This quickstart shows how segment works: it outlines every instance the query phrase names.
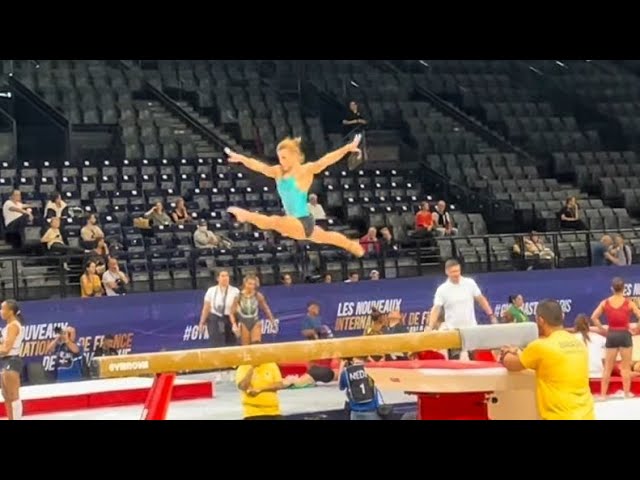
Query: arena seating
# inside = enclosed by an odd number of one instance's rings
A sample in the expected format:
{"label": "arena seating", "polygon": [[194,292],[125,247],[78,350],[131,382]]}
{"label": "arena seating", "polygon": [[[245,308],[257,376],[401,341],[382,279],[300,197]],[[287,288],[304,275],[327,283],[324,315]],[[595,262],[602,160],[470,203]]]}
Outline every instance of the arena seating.
{"label": "arena seating", "polygon": [[[556,106],[544,98],[542,90],[533,90],[511,79],[507,62],[477,61],[459,61],[427,60],[420,62],[405,63],[405,69],[422,72],[413,74],[417,83],[456,104],[465,111],[481,120],[489,126],[525,148],[529,152],[539,157],[541,165],[547,157],[553,156],[556,175],[561,176],[566,173],[577,174],[577,186],[585,191],[582,193],[553,179],[538,180],[535,165],[522,166],[520,160],[513,159],[516,169],[501,169],[499,177],[502,181],[489,181],[488,185],[498,198],[511,198],[514,202],[524,224],[528,223],[531,215],[536,217],[534,225],[543,230],[558,230],[557,213],[561,206],[560,201],[570,196],[584,197],[587,208],[583,212],[588,225],[594,228],[602,228],[606,222],[609,228],[628,228],[631,224],[628,213],[621,209],[613,210],[600,204],[597,199],[588,199],[586,193],[599,193],[590,187],[591,175],[596,179],[602,176],[602,171],[595,168],[588,170],[578,166],[582,162],[616,165],[613,170],[621,176],[635,171],[627,162],[634,162],[634,152],[602,152],[603,146],[597,130],[581,126],[571,112]],[[491,158],[474,162],[493,163]],[[603,194],[604,201],[615,200]],[[540,62],[533,62],[537,69]],[[515,181],[504,181],[510,177]],[[612,195],[617,192],[610,189]],[[620,182],[624,186],[629,184]]]}
{"label": "arena seating", "polygon": [[[292,243],[232,224],[224,211],[231,204],[273,212],[281,210],[272,184],[242,169],[227,166],[220,158],[221,145],[215,145],[173,112],[166,103],[149,94],[147,82],[173,99],[174,105],[204,127],[263,158],[273,159],[277,140],[287,135],[302,135],[308,157],[313,158],[345,141],[340,123],[300,92],[298,82],[307,82],[338,110],[354,99],[360,103],[373,129],[399,132],[406,148],[415,149],[419,163],[372,166],[353,171],[337,165],[313,186],[330,216],[329,225],[356,237],[368,226],[391,226],[396,240],[409,244],[417,203],[433,194],[423,183],[425,164],[462,188],[485,193],[494,199],[513,202],[516,210],[512,233],[534,228],[545,231],[559,230],[557,213],[566,197],[577,196],[588,228],[610,232],[622,229],[633,246],[637,240],[630,215],[640,211],[632,115],[638,79],[610,61],[605,68],[582,62],[528,62],[605,114],[619,120],[629,141],[627,149],[610,149],[598,130],[543,89],[520,81],[511,62],[426,60],[409,62],[329,61],[298,62],[288,61],[157,61],[128,68],[117,62],[89,61],[22,61],[13,66],[16,78],[66,115],[72,124],[117,126],[121,133],[123,152],[107,160],[88,157],[57,165],[5,161],[0,169],[0,194],[6,197],[16,182],[29,202],[44,206],[44,195],[59,189],[69,204],[97,213],[109,237],[123,244],[122,259],[140,289],[189,288],[195,275],[197,286],[208,282],[211,265],[234,265],[238,275],[257,270],[268,284],[287,271],[300,276],[331,270],[339,279],[349,270],[388,269],[387,276],[413,274],[442,258],[456,255],[476,269],[514,269],[513,245],[518,243],[518,234],[483,238],[490,228],[481,214],[451,210],[460,234],[455,238],[437,239],[437,250],[404,248],[398,258],[351,261],[334,250],[308,245],[300,251]],[[191,241],[192,227],[172,227],[146,236],[132,226],[132,219],[146,211],[155,201],[163,201],[168,211],[181,195],[194,218],[206,218],[214,231],[229,236],[238,250],[194,253]],[[588,245],[584,234],[566,233],[548,239],[558,253],[557,266],[588,263]],[[70,244],[76,244],[82,220],[74,219],[64,228]],[[452,114],[423,92],[427,91],[460,108],[461,114]],[[525,149],[514,152],[492,138],[507,139]],[[471,123],[480,121],[495,137],[480,135]],[[28,238],[38,241],[41,225],[30,228]],[[60,282],[57,276],[42,283]],[[27,262],[21,273],[33,268]],[[304,254],[312,261],[308,270]]]}

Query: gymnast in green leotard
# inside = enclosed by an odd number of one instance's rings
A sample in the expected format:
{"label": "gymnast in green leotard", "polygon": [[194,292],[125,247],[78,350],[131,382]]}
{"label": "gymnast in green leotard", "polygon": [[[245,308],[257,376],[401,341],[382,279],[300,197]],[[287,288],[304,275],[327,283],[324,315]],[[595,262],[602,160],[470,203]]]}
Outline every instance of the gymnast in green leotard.
{"label": "gymnast in green leotard", "polygon": [[352,240],[337,232],[327,231],[316,225],[308,207],[308,192],[312,184],[314,176],[339,161],[349,153],[361,154],[359,147],[361,136],[356,134],[352,142],[326,155],[314,162],[304,163],[304,156],[300,147],[301,138],[286,138],[278,144],[277,150],[279,165],[272,166],[251,158],[233,152],[229,149],[225,149],[231,163],[239,163],[250,169],[275,180],[278,193],[282,201],[285,213],[284,217],[276,215],[271,216],[248,211],[237,207],[229,207],[228,212],[234,215],[239,222],[248,222],[264,230],[274,230],[287,237],[297,240],[309,240],[315,243],[337,246],[359,257],[364,256],[364,250],[357,240]]}

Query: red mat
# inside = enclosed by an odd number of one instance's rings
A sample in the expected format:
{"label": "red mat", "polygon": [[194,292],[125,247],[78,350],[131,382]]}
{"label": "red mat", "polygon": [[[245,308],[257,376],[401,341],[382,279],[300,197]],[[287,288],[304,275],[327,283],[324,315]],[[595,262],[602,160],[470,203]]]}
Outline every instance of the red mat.
{"label": "red mat", "polygon": [[[609,387],[607,394],[611,395],[623,390],[622,385],[622,377],[611,377]],[[590,387],[592,394],[599,395],[601,391],[601,379],[590,379]],[[631,387],[631,392],[637,396],[640,396],[640,378],[632,378]]]}
{"label": "red mat", "polygon": [[[143,388],[124,389],[101,392],[87,393],[54,397],[23,400],[23,409],[24,415],[49,413],[96,408],[136,405],[143,405],[147,397],[150,387]],[[172,397],[172,401],[213,398],[214,394],[213,382],[174,384]],[[0,405],[0,416],[6,417],[6,411],[4,401]]]}

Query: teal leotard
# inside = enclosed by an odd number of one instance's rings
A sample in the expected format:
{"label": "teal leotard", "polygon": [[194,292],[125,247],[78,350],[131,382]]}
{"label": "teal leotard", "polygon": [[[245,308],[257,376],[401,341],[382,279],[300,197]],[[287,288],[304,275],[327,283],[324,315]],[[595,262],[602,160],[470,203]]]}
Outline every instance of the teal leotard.
{"label": "teal leotard", "polygon": [[310,212],[308,205],[308,192],[300,190],[294,177],[282,177],[276,181],[277,190],[283,204],[285,212],[288,216],[297,218],[302,224],[306,237],[311,237],[314,231],[315,225],[315,221]]}
{"label": "teal leotard", "polygon": [[287,215],[299,218],[306,217],[310,215],[308,204],[308,192],[300,190],[296,183],[296,179],[293,177],[282,177],[276,181],[277,189]]}

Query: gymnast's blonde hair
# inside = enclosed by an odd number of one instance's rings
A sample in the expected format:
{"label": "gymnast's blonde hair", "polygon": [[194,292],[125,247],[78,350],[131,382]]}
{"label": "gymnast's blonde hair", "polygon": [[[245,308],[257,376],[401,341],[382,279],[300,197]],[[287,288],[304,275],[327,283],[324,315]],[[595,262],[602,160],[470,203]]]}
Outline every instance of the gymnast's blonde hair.
{"label": "gymnast's blonde hair", "polygon": [[281,141],[277,146],[277,150],[278,152],[282,150],[288,150],[300,156],[300,162],[303,163],[305,159],[305,157],[301,147],[302,140],[301,137],[287,137]]}

